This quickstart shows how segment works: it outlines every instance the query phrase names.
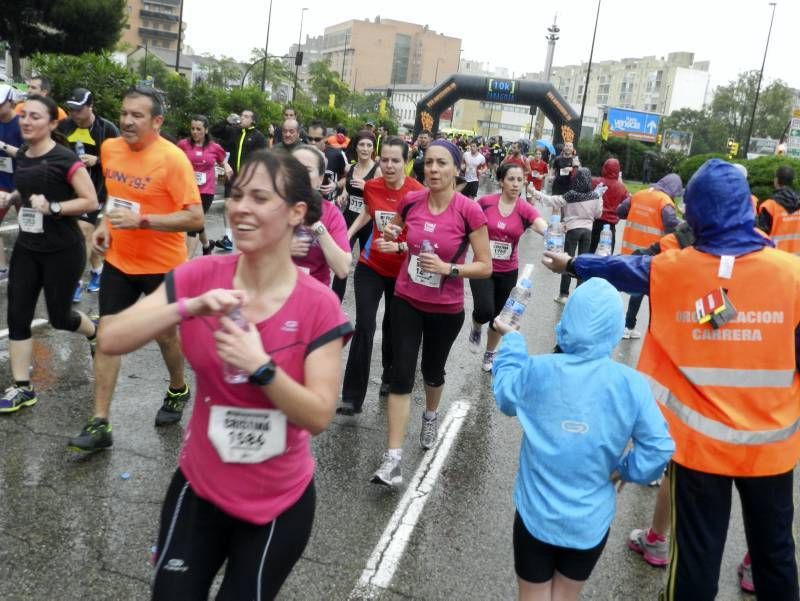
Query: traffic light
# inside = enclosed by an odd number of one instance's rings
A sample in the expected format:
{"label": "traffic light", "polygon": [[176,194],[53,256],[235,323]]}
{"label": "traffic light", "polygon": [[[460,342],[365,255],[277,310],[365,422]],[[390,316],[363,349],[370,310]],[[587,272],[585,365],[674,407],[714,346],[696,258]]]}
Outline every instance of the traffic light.
{"label": "traffic light", "polygon": [[303,51],[298,51],[295,56],[295,66],[301,66],[303,63]]}
{"label": "traffic light", "polygon": [[728,138],[727,143],[728,159],[731,159],[737,156],[739,148],[739,143],[736,142],[734,138]]}
{"label": "traffic light", "polygon": [[660,134],[657,134],[656,141],[657,146],[660,146],[662,142],[662,134],[658,133]]}

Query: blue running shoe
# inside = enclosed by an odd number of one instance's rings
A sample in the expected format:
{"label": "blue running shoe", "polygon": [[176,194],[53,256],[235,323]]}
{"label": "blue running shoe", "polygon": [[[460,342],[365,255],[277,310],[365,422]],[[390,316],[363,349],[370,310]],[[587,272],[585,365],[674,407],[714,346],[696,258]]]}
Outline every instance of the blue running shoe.
{"label": "blue running shoe", "polygon": [[82,297],[83,288],[82,284],[82,280],[79,280],[77,286],[73,295],[72,302],[75,303],[79,303]]}
{"label": "blue running shoe", "polygon": [[0,413],[10,413],[18,411],[20,408],[34,405],[38,400],[35,392],[32,387],[25,387],[11,386],[5,390],[5,392],[0,399]]}
{"label": "blue running shoe", "polygon": [[91,275],[90,280],[86,288],[87,291],[94,293],[99,292],[100,288],[100,281],[101,273],[97,272],[91,271]]}

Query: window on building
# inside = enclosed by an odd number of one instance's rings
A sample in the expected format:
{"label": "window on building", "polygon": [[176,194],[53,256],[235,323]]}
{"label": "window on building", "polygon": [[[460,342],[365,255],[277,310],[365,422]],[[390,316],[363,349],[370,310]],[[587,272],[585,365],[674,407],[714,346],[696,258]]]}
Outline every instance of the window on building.
{"label": "window on building", "polygon": [[393,84],[402,83],[407,83],[407,78],[411,47],[412,36],[401,34],[396,34],[392,66],[391,81]]}

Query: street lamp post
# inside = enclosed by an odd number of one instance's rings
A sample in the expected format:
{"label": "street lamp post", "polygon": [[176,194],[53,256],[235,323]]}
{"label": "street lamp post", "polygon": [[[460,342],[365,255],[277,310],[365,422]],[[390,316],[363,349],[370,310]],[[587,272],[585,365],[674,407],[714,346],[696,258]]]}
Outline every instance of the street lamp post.
{"label": "street lamp post", "polygon": [[596,18],[590,52],[589,62],[587,68],[587,73],[585,82],[580,114],[579,125],[578,123],[579,130],[576,134],[576,144],[580,137],[588,91],[590,75],[593,57],[593,53],[601,4],[601,0],[598,0],[597,7]]}
{"label": "street lamp post", "polygon": [[755,95],[747,137],[743,147],[746,158],[753,129],[757,105],[759,97],[761,84],[770,40],[776,5],[775,1],[768,4],[772,7],[772,13],[765,47]]}
{"label": "street lamp post", "polygon": [[438,71],[439,65],[443,60],[441,57],[436,59],[435,69],[434,80],[434,87],[438,82]]}
{"label": "street lamp post", "polygon": [[270,0],[269,5],[268,15],[267,30],[265,46],[264,63],[262,73],[262,84],[261,89],[263,94],[266,90],[266,80],[268,61],[268,48],[270,32],[272,7],[273,2]]}
{"label": "street lamp post", "polygon": [[[297,84],[298,80],[299,66],[299,61],[296,57],[295,64],[294,85],[293,87],[292,102],[294,102],[296,98]],[[306,7],[301,8],[301,16],[299,36],[298,41],[297,54],[299,54],[302,40],[302,34],[304,14],[309,9]]]}
{"label": "street lamp post", "polygon": [[176,73],[180,73],[180,60],[182,45],[182,28],[183,22],[184,0],[181,0],[180,5],[179,17],[178,30],[178,37],[176,54],[175,71]]}

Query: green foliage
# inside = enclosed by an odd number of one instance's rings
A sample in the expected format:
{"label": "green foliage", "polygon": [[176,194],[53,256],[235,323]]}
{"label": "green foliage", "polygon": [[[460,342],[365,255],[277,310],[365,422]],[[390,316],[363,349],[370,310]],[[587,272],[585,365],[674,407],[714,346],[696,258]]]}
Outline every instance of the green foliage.
{"label": "green foliage", "polygon": [[599,135],[590,140],[581,140],[578,146],[578,152],[582,165],[588,168],[597,176],[601,173],[603,163],[609,158],[617,158],[620,162],[624,179],[642,180],[645,170],[645,160],[649,164],[650,176],[649,181],[656,181],[673,170],[684,156],[674,152],[664,153],[657,152],[654,145],[625,139],[612,137],[604,142]]}
{"label": "green foliage", "polygon": [[266,64],[266,73],[264,68],[265,66],[262,61],[264,57],[264,49],[253,48],[251,51],[250,60],[252,67],[247,79],[254,85],[260,88],[264,75],[266,74],[266,82],[276,87],[293,80],[293,73],[280,58],[270,57]]}
{"label": "green foliage", "polygon": [[689,109],[681,109],[672,113],[663,119],[661,127],[663,131],[670,129],[682,131],[689,131],[693,133],[693,138],[691,150],[691,155],[706,154],[712,152],[725,152],[729,129],[724,120],[717,116],[713,116],[708,108],[700,111]]}
{"label": "green foliage", "polygon": [[0,38],[8,42],[12,58],[12,74],[15,79],[20,80],[20,58],[39,53],[81,54],[111,50],[117,42],[126,20],[126,0],[60,0],[56,2],[49,0],[20,0],[0,11]]}
{"label": "green foliage", "polygon": [[707,153],[707,154],[692,156],[685,159],[678,164],[676,172],[679,174],[685,186],[688,181],[698,168],[708,160],[716,158],[726,159],[726,155],[718,153]]}
{"label": "green foliage", "polygon": [[32,63],[36,72],[46,76],[50,79],[53,87],[51,94],[56,101],[63,105],[64,101],[75,87],[85,87],[94,93],[96,113],[116,123],[118,119],[122,96],[127,89],[135,83],[136,77],[124,67],[116,63],[106,54],[87,54],[77,56],[45,54],[38,54],[32,57]]}
{"label": "green foliage", "polygon": [[348,85],[341,80],[339,75],[331,70],[328,61],[321,61],[312,62],[309,68],[309,84],[311,93],[316,99],[318,103],[327,103],[330,94],[335,94],[336,106],[345,106],[349,102],[352,93]]}
{"label": "green foliage", "polygon": [[774,190],[773,183],[775,172],[781,165],[787,165],[793,168],[796,173],[800,173],[800,160],[789,158],[785,156],[764,156],[750,160],[740,161],[748,170],[748,181],[750,185],[752,193],[762,200],[771,197]]}

